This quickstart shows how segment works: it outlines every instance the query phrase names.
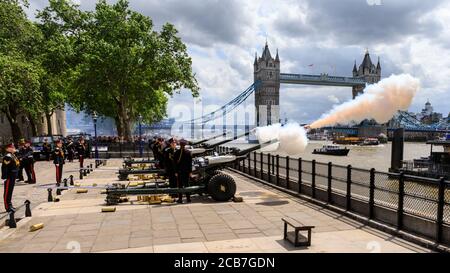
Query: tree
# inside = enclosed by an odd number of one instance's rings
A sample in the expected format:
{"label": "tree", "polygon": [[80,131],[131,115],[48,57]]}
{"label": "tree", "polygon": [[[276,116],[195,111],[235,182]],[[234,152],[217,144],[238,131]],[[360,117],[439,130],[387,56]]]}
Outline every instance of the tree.
{"label": "tree", "polygon": [[114,118],[119,135],[129,139],[131,135],[131,125],[141,114],[145,123],[161,120],[166,114],[168,96],[173,95],[174,90],[185,88],[190,90],[194,96],[198,95],[198,87],[192,69],[192,62],[186,51],[186,47],[177,35],[177,31],[174,26],[168,23],[163,26],[160,32],[154,31],[151,19],[129,9],[128,2],[124,0],[119,0],[116,4],[110,5],[104,0],[100,0],[97,4],[95,12],[87,14],[85,27],[79,32],[79,37],[75,43],[74,50],[80,59],[78,63],[71,73],[71,94],[68,99],[70,103],[76,110],[84,110],[88,113],[95,111],[101,115]]}
{"label": "tree", "polygon": [[17,117],[22,113],[27,111],[34,112],[40,100],[38,91],[39,86],[40,69],[35,68],[39,65],[25,61],[19,57],[7,56],[0,54],[0,110],[7,118],[10,124],[14,141],[18,141],[22,137],[22,133],[18,123]]}
{"label": "tree", "polygon": [[7,118],[10,124],[14,141],[18,141],[22,134],[18,122],[18,116],[21,114],[34,114],[38,112],[41,100],[40,95],[36,91],[39,86],[39,78],[42,73],[39,61],[35,58],[36,54],[36,46],[39,42],[41,35],[34,25],[27,18],[22,8],[21,4],[27,5],[27,2],[15,0],[4,0],[0,2],[0,106],[0,110]]}
{"label": "tree", "polygon": [[61,21],[55,20],[54,13],[55,9],[60,15],[63,11],[73,22],[79,13],[75,7],[66,1],[56,0],[50,0],[50,6],[39,12],[36,17],[40,20],[36,24],[42,34],[43,38],[39,46],[39,57],[42,67],[45,71],[40,80],[40,91],[42,98],[42,105],[41,109],[46,118],[48,135],[52,134],[52,127],[51,118],[57,109],[63,110],[66,101],[68,90],[66,82],[73,64],[74,57],[71,39],[67,32],[73,28],[73,24],[65,24]]}

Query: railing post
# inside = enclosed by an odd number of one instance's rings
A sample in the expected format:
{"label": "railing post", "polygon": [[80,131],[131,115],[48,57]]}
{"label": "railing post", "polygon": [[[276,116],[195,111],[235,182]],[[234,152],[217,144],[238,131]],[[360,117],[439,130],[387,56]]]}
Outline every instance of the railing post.
{"label": "railing post", "polygon": [[301,191],[302,179],[302,158],[300,158],[302,157],[298,158],[298,193],[301,194],[302,190]]}
{"label": "railing post", "polygon": [[312,182],[311,180],[312,184],[311,186],[312,188],[312,198],[315,198],[316,196],[316,188],[315,184],[317,183],[315,183],[316,177],[316,160],[313,159],[312,162],[312,172],[311,177],[312,175]]}
{"label": "railing post", "polygon": [[276,158],[276,184],[278,187],[280,183],[278,182],[280,182],[279,179],[279,156],[277,153]]}
{"label": "railing post", "polygon": [[256,170],[257,166],[257,162],[256,158],[257,158],[256,150],[253,154],[254,163],[253,165],[254,169],[253,173],[255,178],[257,178],[257,168]]}
{"label": "railing post", "polygon": [[263,168],[263,154],[261,151],[260,156],[260,179],[264,180],[264,176],[263,173],[264,175]]}
{"label": "railing post", "polygon": [[332,204],[332,162],[328,162],[328,180],[327,191],[328,203]]}
{"label": "railing post", "polygon": [[32,216],[30,204],[32,203],[28,200],[27,200],[24,202],[25,206],[25,217],[30,217]]}
{"label": "railing post", "polygon": [[52,189],[50,188],[46,189],[48,190],[48,202],[53,202]]}
{"label": "railing post", "polygon": [[372,168],[370,170],[370,175],[369,194],[369,219],[373,219],[374,215],[374,199],[375,181],[375,170],[376,169]]}
{"label": "railing post", "polygon": [[350,165],[347,166],[347,171],[346,194],[346,209],[347,211],[351,209],[351,184],[352,178],[351,180],[352,173],[351,175],[352,170],[352,166]]}
{"label": "railing post", "polygon": [[445,189],[446,185],[445,184],[445,179],[446,178],[442,177],[439,182],[438,203],[437,213],[436,226],[436,243],[440,243],[442,241],[443,225],[444,203],[445,205]]}
{"label": "railing post", "polygon": [[267,157],[268,161],[268,182],[271,183],[271,155],[270,153],[267,155],[268,159]]}
{"label": "railing post", "polygon": [[251,153],[249,153],[248,158],[248,172],[247,172],[250,176],[251,174]]}
{"label": "railing post", "polygon": [[289,173],[290,165],[289,160],[290,162],[290,157],[288,156],[286,156],[286,168],[285,166],[286,172],[286,189],[289,189],[290,188],[289,183],[289,179],[290,181],[289,176],[290,176]]}
{"label": "railing post", "polygon": [[403,227],[403,222],[404,202],[404,174],[405,173],[401,172],[399,178],[399,199],[398,203],[397,220],[397,227],[400,231]]}

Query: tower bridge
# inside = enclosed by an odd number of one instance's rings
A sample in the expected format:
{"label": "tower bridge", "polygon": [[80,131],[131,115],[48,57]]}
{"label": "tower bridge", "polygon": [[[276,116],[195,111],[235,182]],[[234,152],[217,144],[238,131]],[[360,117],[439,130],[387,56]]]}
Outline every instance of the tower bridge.
{"label": "tower bridge", "polygon": [[[344,87],[351,87],[353,100],[358,95],[362,93],[367,84],[372,84],[381,80],[381,67],[379,57],[376,66],[372,61],[367,49],[361,64],[357,67],[355,60],[352,72],[352,76],[338,76],[325,74],[313,75],[307,74],[281,73],[280,58],[277,50],[275,58],[271,55],[267,42],[260,57],[255,52],[254,67],[254,76],[253,83],[236,97],[216,110],[193,119],[182,122],[177,122],[177,124],[190,124],[190,128],[203,128],[206,123],[222,118],[224,122],[223,128],[226,130],[225,120],[226,115],[234,111],[240,105],[245,102],[250,95],[254,92],[255,102],[255,126],[264,126],[280,122],[279,108],[280,96],[280,90],[281,84],[297,84]],[[435,132],[449,132],[449,124],[424,124],[410,116],[407,112],[400,112],[393,118],[394,122],[390,123],[388,130],[394,128],[403,127],[406,131]],[[350,126],[339,128],[344,131],[349,130],[353,132],[356,128]],[[250,124],[245,124],[247,129]]]}
{"label": "tower bridge", "polygon": [[285,73],[280,73],[280,58],[277,50],[275,58],[272,57],[267,41],[262,54],[258,59],[257,53],[255,54],[254,67],[254,81],[259,83],[255,90],[255,107],[256,111],[255,116],[256,120],[255,124],[258,126],[263,126],[279,122],[280,118],[279,111],[280,84],[300,84],[345,87],[351,87],[353,100],[358,95],[362,93],[366,85],[378,82],[381,78],[381,67],[379,58],[376,66],[373,64],[368,51],[366,52],[363,60],[358,69],[355,62],[352,73],[352,77],[335,76],[331,76],[327,74],[314,75]]}

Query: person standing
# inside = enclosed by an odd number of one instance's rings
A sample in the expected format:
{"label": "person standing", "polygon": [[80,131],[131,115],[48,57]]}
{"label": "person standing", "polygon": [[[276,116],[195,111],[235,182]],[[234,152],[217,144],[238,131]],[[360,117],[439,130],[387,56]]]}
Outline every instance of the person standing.
{"label": "person standing", "polygon": [[64,153],[62,148],[63,144],[61,140],[57,140],[55,149],[53,153],[53,162],[55,166],[56,170],[56,182],[58,186],[61,182],[63,170],[63,166],[65,163],[64,157]]}
{"label": "person standing", "polygon": [[2,173],[1,178],[5,180],[4,185],[4,203],[5,209],[8,213],[16,211],[12,204],[12,197],[16,179],[20,164],[19,159],[15,156],[16,150],[14,145],[12,143],[6,146],[6,150],[7,154],[3,157],[2,166]]}
{"label": "person standing", "polygon": [[80,138],[77,148],[78,158],[79,156],[80,169],[84,168],[84,160],[86,152],[86,148],[85,141],[83,138]]}
{"label": "person standing", "polygon": [[43,145],[43,149],[42,150],[45,156],[47,162],[48,161],[50,160],[51,146],[48,142],[47,138],[45,138],[44,141]]}
{"label": "person standing", "polygon": [[67,148],[68,158],[69,162],[73,162],[74,157],[75,147],[74,147],[75,145],[72,139],[72,138],[69,137],[68,140]]}
{"label": "person standing", "polygon": [[164,144],[164,139],[162,138],[158,138],[158,140],[153,146],[152,153],[153,151],[154,159],[158,161],[157,168],[163,169],[165,168],[164,163],[165,159],[164,158],[164,150],[165,148],[163,142]]}
{"label": "person standing", "polygon": [[[166,175],[169,179],[169,187],[171,188],[175,188],[177,187],[176,168],[176,163],[174,157],[175,152],[177,143],[176,144],[176,139],[172,138],[168,140],[169,146],[164,149],[164,163]],[[174,197],[176,196],[171,196]]]}
{"label": "person standing", "polygon": [[16,156],[19,160],[20,164],[17,178],[19,182],[22,181],[24,181],[23,171],[24,167],[24,163],[23,161],[24,157],[25,149],[24,145],[25,143],[24,139],[20,139],[18,143],[18,148],[16,151]]}
{"label": "person standing", "polygon": [[[186,145],[189,143],[185,140],[183,138],[180,142],[180,149],[176,151],[174,155],[176,162],[176,175],[178,180],[179,188],[189,187],[189,182],[192,170],[192,156],[190,152],[186,149]],[[183,194],[180,192],[177,202],[182,203]],[[186,193],[186,198],[188,203],[191,203],[190,194]]]}
{"label": "person standing", "polygon": [[36,178],[34,168],[34,163],[33,150],[31,147],[31,143],[30,141],[26,141],[22,153],[21,151],[22,159],[22,163],[25,170],[27,176],[27,180],[26,183],[31,184],[35,184],[36,182]]}

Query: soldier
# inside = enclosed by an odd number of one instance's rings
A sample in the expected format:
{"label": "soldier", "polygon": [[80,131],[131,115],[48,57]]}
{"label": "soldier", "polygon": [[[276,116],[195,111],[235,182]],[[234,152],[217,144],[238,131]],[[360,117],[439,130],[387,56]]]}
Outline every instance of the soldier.
{"label": "soldier", "polygon": [[80,138],[77,148],[78,156],[79,158],[80,168],[83,168],[84,166],[84,159],[86,152],[86,146],[84,138]]}
{"label": "soldier", "polygon": [[16,156],[19,160],[20,164],[18,173],[17,177],[19,182],[24,180],[23,172],[24,166],[23,160],[24,152],[25,147],[24,146],[25,142],[24,139],[20,139],[18,143],[18,148],[16,151]]}
{"label": "soldier", "polygon": [[[177,186],[176,171],[176,165],[174,157],[175,152],[177,143],[176,144],[176,139],[172,138],[168,140],[169,146],[164,149],[164,163],[166,174],[166,175],[169,179],[169,187],[172,188],[176,188]],[[171,196],[174,197],[176,196]]]}
{"label": "soldier", "polygon": [[69,137],[68,140],[67,148],[68,158],[69,162],[73,162],[75,149],[75,145],[72,139],[72,138]]}
{"label": "soldier", "polygon": [[22,161],[21,164],[23,164],[23,169],[24,167],[27,176],[27,180],[26,183],[31,184],[35,184],[36,182],[36,178],[34,168],[34,163],[33,150],[31,147],[31,143],[30,141],[26,141],[23,149],[21,153],[22,157]]}
{"label": "soldier", "polygon": [[155,160],[157,160],[159,163],[157,167],[161,169],[165,168],[164,167],[164,147],[165,149],[163,142],[164,144],[164,139],[162,138],[158,138],[158,142],[153,146],[153,153]]}
{"label": "soldier", "polygon": [[20,163],[18,158],[15,156],[16,150],[13,143],[6,146],[6,150],[7,154],[3,157],[2,166],[2,174],[1,179],[5,179],[4,186],[4,205],[7,212],[14,212],[15,208],[12,205],[12,196],[19,167]]}
{"label": "soldier", "polygon": [[42,150],[45,156],[47,161],[49,161],[50,160],[51,146],[48,142],[47,138],[45,138],[44,141],[43,145],[43,149]]}
{"label": "soldier", "polygon": [[[176,151],[174,155],[176,162],[176,175],[178,180],[179,188],[189,187],[189,182],[192,170],[192,156],[190,152],[184,147],[189,143],[185,140],[183,138],[180,142],[180,149]],[[182,204],[182,195],[180,192],[177,202]],[[191,201],[190,196],[187,192],[186,197],[189,204]]]}
{"label": "soldier", "polygon": [[58,186],[61,182],[62,175],[63,171],[63,166],[65,163],[64,157],[64,153],[62,147],[63,144],[61,140],[57,140],[55,149],[53,153],[53,163],[55,164],[56,170],[56,182]]}

